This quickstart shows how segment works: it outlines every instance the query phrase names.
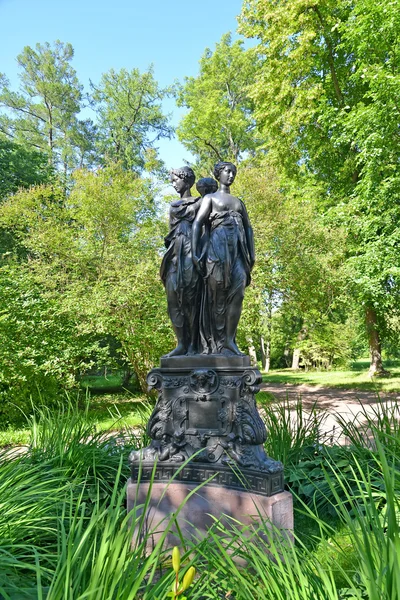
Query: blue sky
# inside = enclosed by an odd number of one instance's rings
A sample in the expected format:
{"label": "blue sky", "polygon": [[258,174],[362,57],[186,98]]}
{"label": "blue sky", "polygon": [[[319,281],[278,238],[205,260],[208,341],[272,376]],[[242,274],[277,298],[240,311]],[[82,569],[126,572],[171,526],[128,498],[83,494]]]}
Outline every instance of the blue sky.
{"label": "blue sky", "polygon": [[[97,83],[102,73],[112,68],[118,70],[122,68],[131,69],[136,67],[143,71],[153,62],[156,78],[163,87],[186,76],[195,76],[198,71],[198,62],[206,47],[214,47],[224,33],[237,30],[236,16],[240,13],[242,0],[204,0],[200,2],[187,0],[0,0],[0,20],[2,33],[0,37],[0,71],[6,74],[14,88],[18,86],[16,57],[26,45],[33,46],[37,43],[52,42],[57,39],[71,43],[75,51],[73,65],[81,82],[88,89],[90,79]],[[169,141],[160,141],[160,155],[168,168],[182,166],[183,159],[190,160],[190,155],[176,139]],[[173,113],[173,123],[177,124],[181,112],[176,108],[173,100],[166,100],[165,111]]]}

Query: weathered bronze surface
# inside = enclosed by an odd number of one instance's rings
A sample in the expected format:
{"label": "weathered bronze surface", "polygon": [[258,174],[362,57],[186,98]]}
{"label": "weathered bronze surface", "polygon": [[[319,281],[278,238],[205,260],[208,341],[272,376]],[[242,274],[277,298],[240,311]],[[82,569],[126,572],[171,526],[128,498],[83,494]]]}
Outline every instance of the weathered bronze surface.
{"label": "weathered bronze surface", "polygon": [[178,342],[176,348],[170,352],[170,356],[196,353],[199,333],[199,300],[201,278],[195,267],[192,259],[191,244],[192,225],[201,203],[201,198],[195,198],[191,196],[191,189],[195,181],[194,171],[189,167],[182,167],[171,171],[171,183],[180,196],[179,200],[173,202],[170,207],[170,231],[165,240],[166,251],[161,264],[160,275],[166,290],[168,305],[168,311]]}
{"label": "weathered bronze surface", "polygon": [[[219,181],[219,190],[204,195],[192,227],[192,251],[193,261],[203,280],[200,322],[201,347],[203,353],[220,353],[228,355],[241,355],[235,340],[237,328],[241,314],[245,288],[250,282],[250,274],[255,261],[253,233],[244,203],[236,197],[230,194],[230,188],[236,176],[236,167],[230,162],[220,162],[215,165],[214,174]],[[201,243],[202,230],[206,243]]]}
{"label": "weathered bronze surface", "polygon": [[[246,286],[250,284],[250,275],[254,262],[254,246],[253,233],[244,203],[229,192],[236,174],[236,168],[232,163],[222,162],[215,166],[214,174],[219,183],[210,178],[201,179],[196,185],[201,197],[193,198],[190,191],[195,179],[193,171],[188,167],[171,171],[171,181],[181,198],[170,205],[170,231],[165,241],[167,249],[162,262],[161,276],[166,288],[169,315],[178,341],[176,348],[162,358],[160,368],[153,369],[148,376],[149,389],[157,390],[158,400],[147,426],[147,432],[152,441],[147,448],[131,451],[132,480],[137,478],[139,471],[144,479],[149,479],[157,462],[155,476],[158,481],[173,476],[180,481],[203,482],[214,476],[213,483],[239,489],[251,489],[267,496],[283,491],[283,465],[266,456],[263,447],[267,433],[256,407],[255,398],[261,378],[259,371],[251,367],[249,358],[239,351],[235,339]],[[189,459],[188,465],[179,469]]]}
{"label": "weathered bronze surface", "polygon": [[282,464],[265,456],[263,445],[267,436],[265,426],[257,411],[255,398],[261,378],[259,371],[250,367],[249,356],[208,356],[165,358],[161,360],[161,367],[150,372],[148,376],[149,388],[158,391],[158,401],[147,425],[147,432],[152,441],[148,447],[131,453],[130,460],[133,468],[132,475],[134,480],[141,462],[142,475],[145,479],[149,477],[157,460],[157,478],[164,478],[166,473],[175,474],[184,461],[191,458],[191,462],[176,476],[178,480],[204,481],[210,477],[210,469],[214,469],[213,473],[219,472],[214,481],[244,488],[248,486],[263,494],[276,493],[283,490]]}

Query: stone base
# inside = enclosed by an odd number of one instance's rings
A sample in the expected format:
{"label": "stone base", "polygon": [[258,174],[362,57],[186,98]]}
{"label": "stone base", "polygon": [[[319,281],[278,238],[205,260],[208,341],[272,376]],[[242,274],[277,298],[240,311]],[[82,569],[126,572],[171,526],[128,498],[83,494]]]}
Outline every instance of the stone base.
{"label": "stone base", "polygon": [[[293,541],[293,505],[292,496],[287,490],[269,497],[246,491],[217,486],[193,484],[173,481],[168,484],[152,482],[150,502],[144,524],[144,529],[149,536],[147,546],[149,552],[154,548],[169,523],[171,516],[175,515],[177,524],[173,523],[166,537],[165,547],[182,546],[182,542],[177,532],[177,526],[185,539],[199,540],[206,536],[208,529],[219,520],[229,528],[230,517],[245,526],[252,526],[246,535],[256,534],[265,540],[266,536],[264,524],[283,530],[289,540]],[[151,484],[147,482],[138,483],[129,479],[127,489],[127,507],[130,512],[135,506],[144,505]],[[135,531],[133,543],[143,535],[143,531]],[[186,497],[197,488],[198,490],[188,498]]]}

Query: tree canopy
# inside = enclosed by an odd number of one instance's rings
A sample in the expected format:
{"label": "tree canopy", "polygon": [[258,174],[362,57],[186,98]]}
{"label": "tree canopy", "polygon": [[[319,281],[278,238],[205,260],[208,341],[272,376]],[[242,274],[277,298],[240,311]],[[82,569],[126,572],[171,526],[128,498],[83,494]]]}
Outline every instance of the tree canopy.
{"label": "tree canopy", "polygon": [[257,51],[262,59],[259,77],[251,86],[249,92],[256,106],[255,117],[268,141],[271,153],[288,178],[294,178],[303,189],[311,181],[320,187],[320,211],[325,215],[327,223],[346,228],[348,241],[345,268],[353,298],[364,311],[372,356],[372,372],[382,370],[380,341],[392,311],[398,312],[398,289],[399,239],[397,199],[398,195],[399,115],[397,103],[399,80],[398,51],[400,24],[396,3],[362,0],[355,2],[322,0],[311,3],[307,0],[286,1],[251,0],[245,3],[241,17],[241,30],[246,36],[258,38]]}
{"label": "tree canopy", "polygon": [[188,77],[178,91],[177,102],[188,109],[177,129],[178,138],[190,152],[194,154],[201,166],[211,169],[212,165],[219,160],[231,160],[236,162],[249,153],[254,153],[260,141],[255,133],[254,103],[248,93],[248,87],[255,77],[259,66],[257,54],[251,49],[245,49],[242,39],[232,42],[231,34],[225,34],[216,46],[214,51],[207,49],[201,59],[198,77]]}
{"label": "tree canopy", "polygon": [[20,89],[14,91],[5,74],[0,74],[0,360],[0,393],[25,405],[37,382],[48,389],[73,383],[92,365],[116,364],[116,355],[135,370],[144,390],[146,372],[172,344],[172,333],[167,321],[165,296],[158,274],[167,222],[160,191],[167,170],[158,155],[157,141],[174,136],[170,118],[162,102],[174,93],[179,107],[186,109],[176,130],[179,141],[194,155],[197,178],[211,174],[214,162],[225,160],[241,163],[233,192],[245,201],[255,232],[257,260],[246,298],[239,336],[242,349],[251,348],[255,358],[282,364],[325,365],[348,359],[363,346],[359,334],[361,321],[371,356],[371,374],[383,373],[382,346],[396,353],[400,328],[399,125],[400,66],[399,61],[400,19],[397,2],[379,0],[245,0],[239,20],[239,31],[247,40],[227,34],[200,58],[198,74],[161,88],[151,68],[109,69],[86,93],[73,66],[73,46],[60,41],[26,46],[17,58],[20,71]]}
{"label": "tree canopy", "polygon": [[98,135],[96,144],[103,164],[111,161],[120,162],[126,168],[142,170],[151,156],[150,152],[154,147],[155,142],[161,138],[170,138],[172,134],[172,129],[168,122],[168,116],[163,114],[161,102],[170,90],[160,88],[153,75],[153,71],[150,67],[146,72],[142,73],[137,69],[128,70],[122,68],[118,73],[113,69],[103,75],[99,84],[93,87],[93,103],[97,116]]}

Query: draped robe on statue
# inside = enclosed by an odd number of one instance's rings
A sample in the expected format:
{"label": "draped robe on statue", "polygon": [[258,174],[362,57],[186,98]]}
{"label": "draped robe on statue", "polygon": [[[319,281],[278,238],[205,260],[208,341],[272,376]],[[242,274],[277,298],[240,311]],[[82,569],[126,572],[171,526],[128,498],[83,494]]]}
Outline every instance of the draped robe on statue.
{"label": "draped robe on statue", "polygon": [[199,293],[199,276],[193,264],[191,249],[191,242],[192,224],[195,218],[201,202],[201,198],[186,198],[172,203],[170,207],[170,230],[165,239],[165,245],[167,249],[162,260],[160,271],[161,278],[166,288],[171,289],[177,294],[178,305],[174,307],[168,306],[170,319],[175,326],[181,327],[185,324],[185,316],[191,325],[198,316],[197,303],[197,297]]}
{"label": "draped robe on statue", "polygon": [[207,225],[209,240],[202,253],[205,257],[205,272],[200,321],[200,331],[201,345],[203,353],[222,353],[226,338],[226,314],[227,308],[234,298],[240,295],[243,299],[245,288],[250,282],[251,263],[249,250],[241,213],[233,210],[215,211],[210,214]]}

